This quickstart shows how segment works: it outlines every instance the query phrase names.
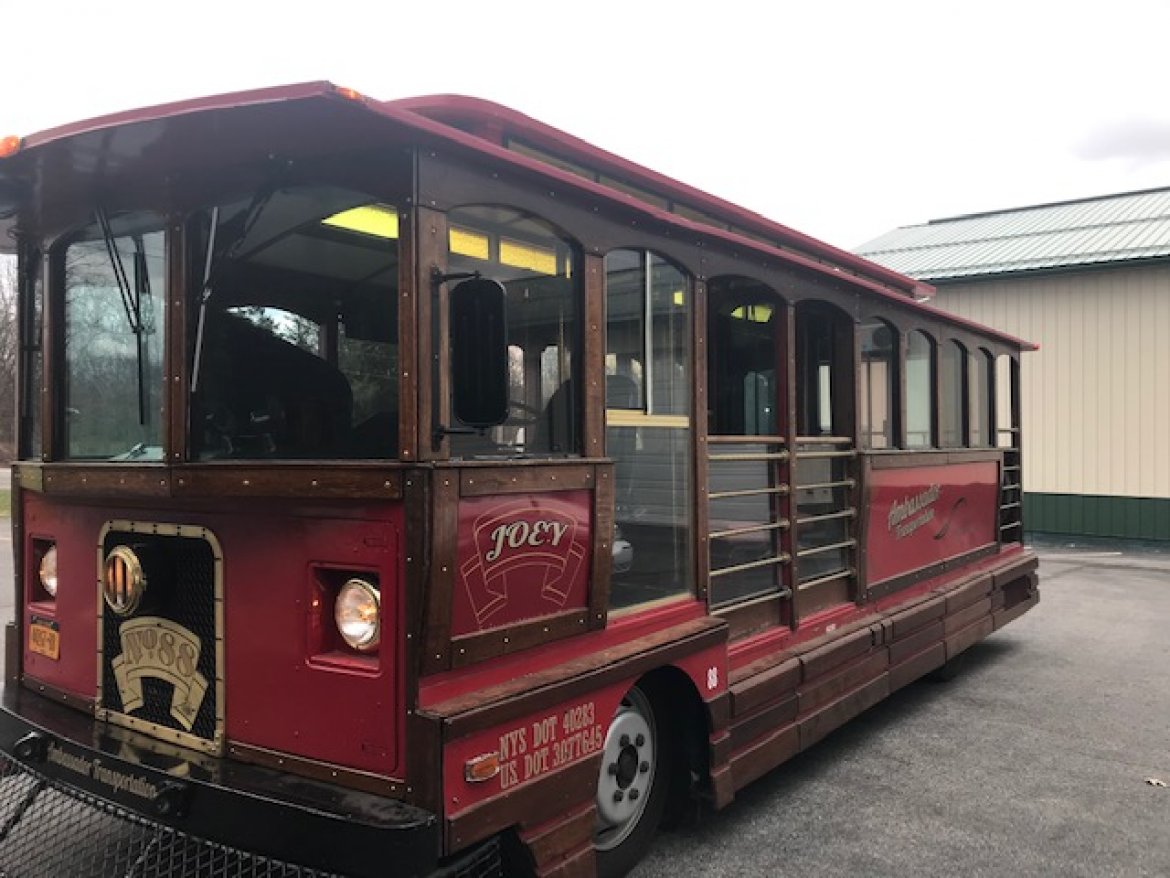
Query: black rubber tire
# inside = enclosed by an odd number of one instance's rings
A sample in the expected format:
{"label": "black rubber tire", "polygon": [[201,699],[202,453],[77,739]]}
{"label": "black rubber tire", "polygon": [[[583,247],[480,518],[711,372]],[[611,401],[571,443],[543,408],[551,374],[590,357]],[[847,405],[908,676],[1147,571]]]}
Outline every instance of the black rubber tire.
{"label": "black rubber tire", "polygon": [[663,818],[671,788],[674,770],[678,763],[677,735],[664,734],[661,718],[665,716],[664,692],[652,685],[641,683],[633,688],[643,696],[651,711],[656,763],[647,803],[634,826],[619,844],[607,850],[597,849],[596,854],[597,875],[601,878],[618,878],[625,875],[644,857]]}

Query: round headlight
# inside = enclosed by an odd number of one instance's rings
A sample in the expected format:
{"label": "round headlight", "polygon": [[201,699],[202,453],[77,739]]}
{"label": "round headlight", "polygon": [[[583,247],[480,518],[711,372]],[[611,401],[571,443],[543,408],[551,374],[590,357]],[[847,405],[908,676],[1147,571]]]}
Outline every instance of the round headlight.
{"label": "round headlight", "polygon": [[49,547],[42,557],[38,571],[40,583],[50,597],[55,598],[57,594],[58,581],[57,562],[57,550],[55,545]]}
{"label": "round headlight", "polygon": [[126,616],[134,612],[140,604],[147,585],[142,565],[136,553],[129,546],[121,545],[112,549],[106,557],[103,574],[103,593],[105,601],[112,610],[120,615]]}
{"label": "round headlight", "polygon": [[339,591],[334,608],[335,621],[342,637],[351,648],[363,652],[373,651],[378,646],[380,638],[380,597],[378,589],[374,585],[357,578],[346,581]]}

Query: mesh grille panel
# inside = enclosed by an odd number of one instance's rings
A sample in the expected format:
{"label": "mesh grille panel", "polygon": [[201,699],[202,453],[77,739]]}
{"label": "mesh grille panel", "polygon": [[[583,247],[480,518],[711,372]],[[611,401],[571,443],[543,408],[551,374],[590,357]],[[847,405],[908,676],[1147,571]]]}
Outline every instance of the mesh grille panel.
{"label": "mesh grille panel", "polygon": [[247,852],[195,838],[79,792],[56,785],[0,754],[0,875],[10,878],[180,878],[336,878],[340,876],[255,855]]}
{"label": "mesh grille panel", "polygon": [[[177,623],[194,634],[202,643],[197,668],[209,685],[190,734],[209,741],[215,737],[217,709],[215,685],[216,672],[215,562],[211,547],[205,540],[185,537],[115,531],[108,533],[103,546],[103,555],[119,544],[131,546],[142,560],[148,583],[143,603],[130,618],[157,616]],[[125,712],[111,663],[124,651],[119,632],[123,619],[103,604],[103,707],[170,729],[187,732],[171,714],[172,687],[160,679],[142,678],[144,705],[131,712]]]}

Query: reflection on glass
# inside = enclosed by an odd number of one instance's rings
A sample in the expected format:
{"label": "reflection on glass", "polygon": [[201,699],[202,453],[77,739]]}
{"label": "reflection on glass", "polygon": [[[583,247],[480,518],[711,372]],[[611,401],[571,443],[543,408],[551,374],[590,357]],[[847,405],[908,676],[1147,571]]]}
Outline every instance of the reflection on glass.
{"label": "reflection on glass", "polygon": [[453,272],[478,272],[505,285],[507,312],[509,411],[507,422],[480,436],[450,436],[452,457],[481,457],[525,455],[568,455],[580,453],[579,395],[573,371],[579,334],[578,271],[574,271],[575,247],[543,220],[505,207],[480,206],[455,209],[449,213],[449,270]]}
{"label": "reflection on glass", "polygon": [[859,373],[862,407],[860,411],[863,447],[878,449],[891,448],[895,445],[894,392],[896,373],[896,333],[890,326],[881,320],[870,320],[862,325],[860,330],[861,350],[861,367]]}
{"label": "reflection on glass", "polygon": [[607,454],[615,460],[616,524],[632,550],[630,563],[615,568],[610,594],[611,608],[622,608],[689,591],[693,582],[692,465],[690,424],[689,319],[689,278],[668,262],[646,251],[618,250],[606,256],[607,323],[606,396],[610,425],[607,430]]}
{"label": "reflection on glass", "polygon": [[65,456],[70,459],[160,460],[162,456],[162,409],[164,326],[166,293],[165,238],[154,216],[137,215],[115,219],[112,243],[129,289],[120,288],[115,262],[95,225],[67,247],[64,257],[64,321],[65,337],[64,426]]}
{"label": "reflection on glass", "polygon": [[957,342],[951,341],[942,345],[940,355],[941,412],[940,417],[941,443],[943,447],[958,447],[964,444],[964,432],[963,415],[965,407],[964,390],[964,368],[966,357],[966,350]]}
{"label": "reflection on glass", "polygon": [[916,330],[909,333],[906,356],[906,447],[929,447],[933,442],[931,426],[933,407],[933,365],[932,361],[933,343],[923,332]]}
{"label": "reflection on glass", "polygon": [[988,354],[980,350],[970,354],[969,375],[969,388],[970,404],[969,415],[970,445],[975,446],[992,446],[991,429],[991,412],[990,383],[992,376],[992,363]]}
{"label": "reflection on glass", "polygon": [[198,459],[321,459],[392,458],[398,455],[398,384],[397,353],[398,225],[396,208],[360,191],[325,184],[292,186],[236,199],[200,213],[193,223],[202,234],[205,247],[215,238],[207,303],[191,303],[190,325],[204,327],[190,353],[194,376],[190,440]]}

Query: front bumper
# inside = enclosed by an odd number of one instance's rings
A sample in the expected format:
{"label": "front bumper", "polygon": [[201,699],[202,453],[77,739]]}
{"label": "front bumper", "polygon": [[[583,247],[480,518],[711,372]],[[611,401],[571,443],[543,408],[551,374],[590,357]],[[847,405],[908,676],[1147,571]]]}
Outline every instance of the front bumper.
{"label": "front bumper", "polygon": [[132,733],[106,727],[91,718],[8,684],[0,695],[0,876],[171,876],[317,878],[329,876],[426,875],[436,870],[440,849],[439,824],[434,815],[402,802],[268,770],[158,746]]}

